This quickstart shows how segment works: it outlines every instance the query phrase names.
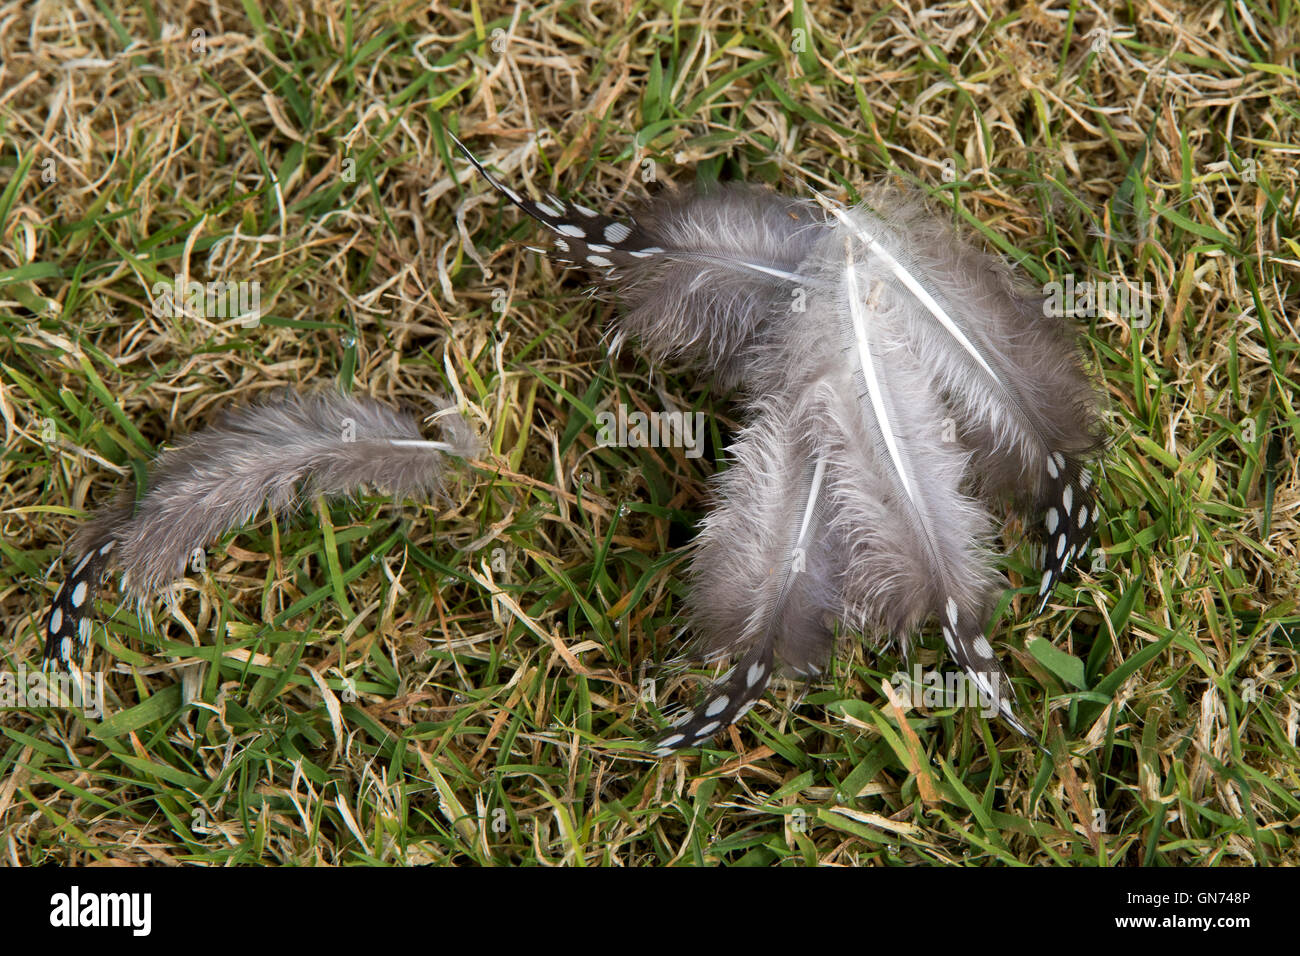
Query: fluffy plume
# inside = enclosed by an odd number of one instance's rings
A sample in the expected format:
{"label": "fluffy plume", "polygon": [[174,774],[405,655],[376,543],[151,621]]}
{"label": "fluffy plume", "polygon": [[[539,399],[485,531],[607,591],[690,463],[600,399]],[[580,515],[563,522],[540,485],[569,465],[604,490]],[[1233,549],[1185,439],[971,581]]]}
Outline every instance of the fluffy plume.
{"label": "fluffy plume", "polygon": [[446,457],[472,457],[477,453],[476,436],[461,416],[448,414],[440,418],[445,441],[423,441],[416,420],[369,399],[321,391],[308,393],[286,392],[267,402],[226,413],[220,421],[189,436],[157,458],[146,492],[137,504],[127,493],[81,528],[70,541],[73,569],[56,593],[46,623],[45,664],[70,666],[76,645],[84,649],[89,637],[89,611],[100,580],[112,560],[123,569],[123,588],[141,602],[181,577],[192,555],[226,533],[248,523],[264,505],[281,516],[290,513],[304,497],[351,495],[371,485],[400,497],[424,497],[441,492]]}
{"label": "fluffy plume", "polygon": [[492,186],[547,229],[552,238],[551,257],[562,263],[599,269],[626,308],[613,331],[612,345],[616,350],[625,340],[635,340],[654,360],[686,360],[712,373],[725,388],[741,382],[755,346],[769,334],[772,317],[788,311],[801,279],[798,270],[821,234],[827,217],[815,203],[781,197],[767,190],[741,184],[721,185],[695,194],[665,195],[622,221],[549,195],[546,202],[532,201],[494,178],[461,142],[452,137],[462,152]]}
{"label": "fluffy plume", "polygon": [[814,407],[787,394],[761,401],[755,420],[731,447],[732,462],[715,484],[716,506],[705,519],[692,562],[691,617],[697,643],[695,656],[709,661],[739,655],[739,662],[707,693],[699,706],[681,717],[654,744],[659,755],[706,741],[713,733],[743,717],[762,695],[778,663],[789,673],[812,675],[820,673],[832,649],[833,633],[826,618],[839,608],[839,570],[827,525],[827,462],[811,437]]}
{"label": "fluffy plume", "polygon": [[964,242],[926,212],[920,203],[878,188],[866,196],[871,213],[849,214],[833,207],[837,220],[867,249],[869,273],[915,304],[905,332],[910,346],[939,387],[975,458],[973,469],[988,496],[1007,499],[1031,520],[1042,520],[1047,537],[1038,611],[1042,610],[1054,585],[1071,560],[1085,550],[1099,516],[1092,475],[1083,463],[1100,451],[1102,444],[1096,394],[1082,371],[1074,334],[1059,317],[1044,315],[1043,297],[1019,288],[1006,266]]}
{"label": "fluffy plume", "polygon": [[[1039,609],[1070,561],[1082,554],[1098,520],[1093,477],[1085,463],[1101,449],[1096,395],[1083,370],[1075,337],[1061,317],[1043,314],[1042,297],[1018,288],[1004,264],[968,245],[911,199],[880,189],[851,211],[821,200],[820,216],[810,205],[757,191],[654,202],[610,235],[610,220],[575,205],[532,203],[488,176],[490,182],[557,237],[557,257],[594,267],[628,307],[617,334],[637,336],[655,355],[681,354],[747,389],[750,423],[718,485],[720,503],[705,523],[693,565],[695,622],[704,656],[731,655],[740,660],[695,709],[655,742],[657,754],[697,744],[748,710],[778,663],[806,673],[831,646],[820,617],[827,608],[853,629],[907,643],[914,629],[935,619],[951,655],[1018,732],[1029,733],[1013,712],[1011,691],[985,632],[999,583],[989,549],[995,501],[1024,510],[1046,535]],[[798,577],[788,573],[795,548],[816,570]],[[661,224],[684,215],[687,223],[675,234]]]}

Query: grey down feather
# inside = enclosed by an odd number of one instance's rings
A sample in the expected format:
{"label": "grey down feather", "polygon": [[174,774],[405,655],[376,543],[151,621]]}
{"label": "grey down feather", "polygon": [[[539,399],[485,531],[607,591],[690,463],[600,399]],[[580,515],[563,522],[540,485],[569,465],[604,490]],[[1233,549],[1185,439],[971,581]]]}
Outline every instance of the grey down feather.
{"label": "grey down feather", "polygon": [[490,184],[551,232],[554,259],[593,269],[624,306],[613,338],[637,338],[653,358],[683,359],[744,390],[747,422],[714,489],[714,504],[694,545],[689,606],[700,658],[736,662],[652,747],[660,757],[705,741],[749,712],[776,671],[817,674],[833,652],[832,618],[861,633],[907,642],[918,627],[936,620],[949,653],[1016,731],[1030,733],[1014,712],[1012,690],[986,634],[1000,583],[990,549],[994,503],[1007,502],[1044,532],[1043,571],[1035,602],[1040,613],[1061,573],[1085,552],[1099,517],[1090,462],[1103,446],[1097,396],[1084,371],[1076,336],[1061,317],[1045,314],[1042,296],[1021,288],[1006,265],[963,241],[918,201],[894,189],[875,188],[852,210],[821,199],[805,202],[743,185],[656,199],[623,221],[562,200],[532,201],[500,182],[457,140],[457,145]]}
{"label": "grey down feather", "polygon": [[440,418],[444,441],[423,441],[416,420],[374,400],[322,390],[305,392],[286,391],[265,402],[227,412],[219,421],[190,435],[160,455],[152,469],[148,486],[138,504],[128,492],[89,520],[73,536],[69,548],[72,570],[59,586],[46,619],[45,666],[69,669],[88,644],[92,603],[103,574],[113,562],[121,568],[123,590],[140,603],[181,577],[194,552],[249,522],[264,505],[281,516],[290,513],[304,497],[352,495],[369,486],[382,488],[397,497],[425,497],[441,492],[446,458],[475,456],[478,441],[466,421],[455,413]]}

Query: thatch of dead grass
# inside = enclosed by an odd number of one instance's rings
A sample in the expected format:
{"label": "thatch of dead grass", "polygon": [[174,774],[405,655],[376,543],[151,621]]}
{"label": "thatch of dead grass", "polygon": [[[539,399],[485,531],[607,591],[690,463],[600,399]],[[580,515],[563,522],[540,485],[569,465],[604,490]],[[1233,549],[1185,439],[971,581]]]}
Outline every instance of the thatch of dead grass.
{"label": "thatch of dead grass", "polygon": [[[35,665],[51,567],[79,516],[139,475],[143,460],[223,407],[284,385],[330,381],[392,401],[427,407],[432,393],[454,395],[491,446],[454,503],[416,509],[376,498],[251,527],[215,545],[152,631],[125,608],[95,631],[95,665],[109,669],[104,721],[55,710],[0,712],[0,851],[10,863],[827,863],[1251,864],[1298,862],[1297,551],[1300,493],[1297,471],[1297,19],[1251,0],[1222,4],[740,4],[395,4],[2,3],[0,7],[0,369],[3,670]],[[640,681],[677,649],[684,553],[734,417],[732,402],[687,369],[653,368],[634,353],[611,359],[600,338],[610,307],[519,245],[533,230],[451,160],[444,128],[453,128],[509,179],[603,206],[644,195],[648,168],[662,184],[735,177],[852,196],[868,180],[912,181],[1040,282],[1066,275],[1151,285],[1150,323],[1103,316],[1083,321],[1115,435],[1103,482],[1102,562],[1059,590],[1046,618],[1029,619],[1031,551],[1011,524],[1005,568],[1017,591],[999,621],[998,642],[1058,761],[964,709],[897,711],[879,690],[899,660],[853,649],[821,686],[782,688],[703,755],[657,763],[637,756],[633,743],[650,724]],[[592,411],[619,403],[707,412],[710,453],[596,447]],[[177,275],[261,282],[260,326],[151,312],[150,288]],[[1082,688],[1027,648],[1040,635],[1083,665]],[[657,688],[661,702],[691,692],[680,678]],[[941,642],[925,639],[920,662],[934,664]]]}

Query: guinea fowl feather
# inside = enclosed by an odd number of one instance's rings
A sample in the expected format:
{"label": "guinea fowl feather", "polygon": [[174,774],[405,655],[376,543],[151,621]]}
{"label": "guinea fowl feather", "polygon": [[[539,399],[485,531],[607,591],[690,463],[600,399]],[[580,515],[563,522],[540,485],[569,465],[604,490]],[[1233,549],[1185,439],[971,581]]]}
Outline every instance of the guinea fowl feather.
{"label": "guinea fowl feather", "polygon": [[764,692],[778,662],[788,672],[809,675],[819,673],[830,653],[833,633],[823,618],[838,606],[838,576],[826,519],[826,460],[816,455],[815,443],[796,437],[807,433],[810,410],[806,402],[789,402],[784,395],[759,401],[754,423],[742,430],[731,450],[732,463],[715,484],[716,506],[710,511],[695,542],[691,567],[690,618],[696,637],[695,656],[707,661],[738,656],[738,663],[706,692],[703,702],[679,719],[653,745],[663,751],[694,745],[744,716]]}
{"label": "guinea fowl feather", "polygon": [[1048,539],[1038,612],[1069,561],[1091,538],[1097,517],[1095,485],[1083,462],[1098,453],[1102,444],[1094,391],[1082,372],[1073,336],[1061,318],[1044,314],[1043,297],[1015,287],[1014,279],[1002,264],[965,243],[926,214],[920,204],[877,189],[866,197],[872,215],[850,217],[836,207],[832,211],[879,261],[888,281],[901,283],[921,307],[905,333],[931,373],[941,384],[960,427],[986,440],[977,448],[978,470],[989,489],[1012,495],[1032,519],[1042,515]]}
{"label": "guinea fowl feather", "polygon": [[247,524],[264,505],[279,516],[290,514],[304,498],[347,496],[370,486],[382,487],[397,497],[426,497],[441,492],[446,457],[473,457],[478,441],[466,422],[455,413],[441,417],[444,442],[423,441],[416,420],[376,401],[322,390],[303,393],[288,391],[269,401],[225,413],[219,421],[189,436],[157,458],[146,490],[138,503],[127,493],[82,526],[69,542],[74,567],[56,593],[46,620],[45,665],[70,666],[75,646],[84,649],[89,637],[89,614],[100,579],[111,561],[121,566],[123,589],[140,603],[181,577],[193,555],[226,533]]}
{"label": "guinea fowl feather", "polygon": [[[653,200],[610,234],[610,220],[574,204],[536,204],[500,184],[456,141],[491,184],[556,236],[555,258],[590,266],[626,306],[615,327],[615,339],[637,338],[652,356],[680,355],[727,384],[744,385],[748,423],[716,485],[714,510],[705,518],[692,562],[692,615],[698,657],[739,660],[653,747],[659,756],[699,743],[748,711],[778,665],[813,673],[833,648],[824,617],[828,611],[855,631],[896,639],[905,650],[914,630],[936,620],[948,651],[1015,730],[1030,735],[1013,710],[1011,689],[986,633],[999,583],[990,546],[995,524],[990,508],[1001,500],[1042,521],[1046,537],[1039,609],[1070,561],[1084,550],[1097,522],[1096,485],[1086,463],[1101,449],[1096,395],[1083,369],[1075,336],[1061,317],[1043,313],[1042,297],[1022,290],[1003,263],[965,243],[914,199],[891,189],[875,189],[853,210],[817,198],[821,207],[747,187]],[[796,546],[816,570],[797,578],[785,569]]]}
{"label": "guinea fowl feather", "polygon": [[613,290],[626,307],[613,332],[613,349],[632,339],[654,360],[684,360],[711,372],[725,388],[741,382],[746,365],[767,332],[766,324],[788,304],[803,277],[798,268],[822,233],[826,216],[814,202],[778,197],[770,191],[742,184],[719,185],[701,192],[665,195],[623,220],[599,214],[582,205],[549,197],[545,203],[531,200],[498,181],[458,139],[453,139],[462,152],[493,187],[548,230],[552,237],[551,257],[562,263],[605,270]]}

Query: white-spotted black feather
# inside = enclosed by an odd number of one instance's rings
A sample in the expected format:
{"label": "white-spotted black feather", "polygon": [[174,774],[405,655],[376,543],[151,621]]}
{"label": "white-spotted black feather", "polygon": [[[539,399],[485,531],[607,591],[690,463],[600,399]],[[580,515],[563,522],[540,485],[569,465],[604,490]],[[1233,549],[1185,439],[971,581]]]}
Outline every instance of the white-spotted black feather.
{"label": "white-spotted black feather", "polygon": [[[903,644],[927,619],[937,621],[949,652],[1017,731],[1029,733],[1013,712],[1011,690],[986,633],[998,584],[989,547],[994,525],[989,506],[1003,500],[1024,512],[1046,535],[1039,610],[1071,559],[1082,554],[1098,520],[1094,479],[1086,464],[1101,448],[1096,395],[1083,369],[1075,335],[1060,316],[1044,314],[1042,297],[1019,286],[1005,264],[967,244],[913,199],[879,188],[851,211],[820,200],[821,215],[810,204],[743,187],[696,200],[674,197],[650,203],[616,234],[635,261],[576,244],[613,221],[558,201],[542,209],[488,176],[490,182],[558,238],[558,258],[592,266],[627,306],[615,337],[637,337],[653,355],[682,355],[748,392],[750,421],[717,485],[719,502],[704,524],[693,563],[693,619],[704,656],[740,659],[695,708],[654,742],[658,755],[699,743],[750,708],[778,663],[805,669],[831,649],[822,614],[827,608],[855,630],[889,636]],[[805,529],[799,545],[817,557],[817,571],[794,586],[785,570],[795,526]],[[813,505],[794,477],[818,474]],[[689,240],[667,241],[661,223],[675,217],[672,234]]]}
{"label": "white-spotted black feather", "polygon": [[290,513],[303,498],[347,496],[369,487],[381,488],[397,497],[426,497],[442,491],[445,460],[476,455],[477,439],[465,420],[455,413],[440,417],[444,441],[424,441],[416,420],[371,399],[322,390],[303,393],[287,391],[266,402],[227,412],[218,422],[188,436],[160,455],[152,467],[148,488],[138,502],[127,494],[79,528],[69,546],[73,568],[57,591],[46,619],[45,665],[68,667],[88,642],[91,606],[102,576],[111,562],[121,567],[124,591],[141,602],[181,577],[194,552],[250,521],[264,505],[281,516]]}

